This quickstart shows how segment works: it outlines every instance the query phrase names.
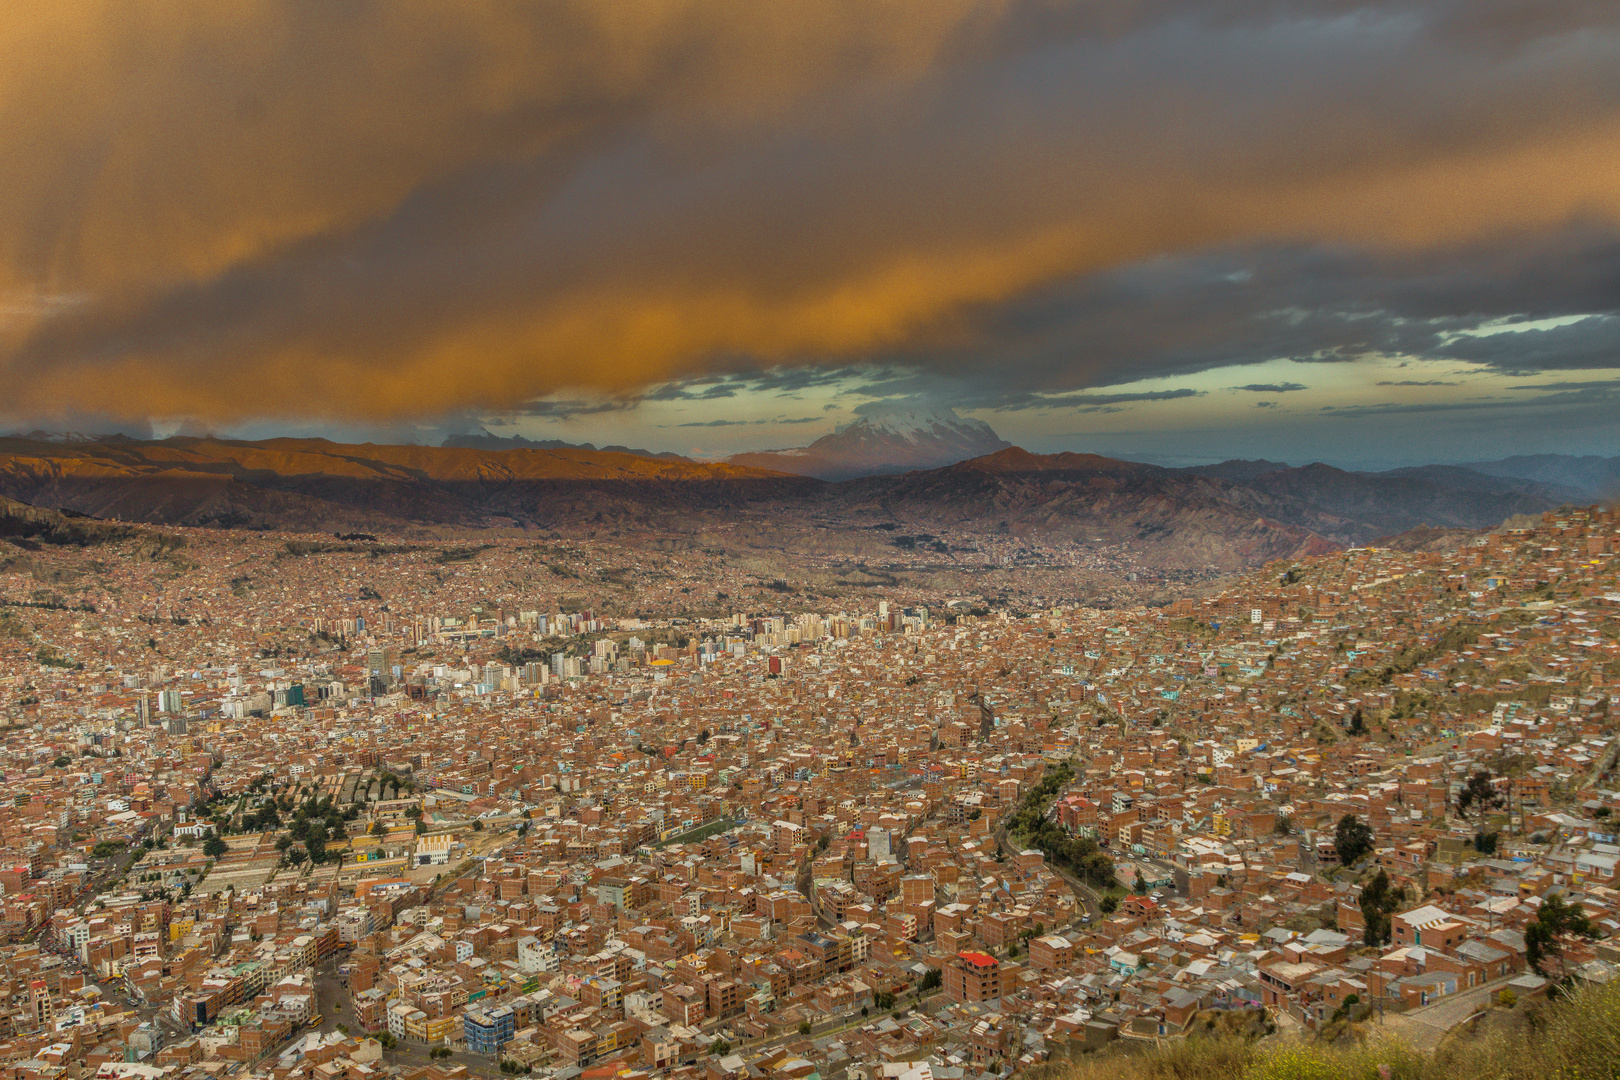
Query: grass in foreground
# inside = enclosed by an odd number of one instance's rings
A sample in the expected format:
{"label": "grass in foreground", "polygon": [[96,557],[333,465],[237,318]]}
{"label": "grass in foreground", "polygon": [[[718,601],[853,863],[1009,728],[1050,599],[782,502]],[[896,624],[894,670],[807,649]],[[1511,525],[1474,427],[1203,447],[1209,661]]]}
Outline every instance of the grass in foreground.
{"label": "grass in foreground", "polygon": [[1151,1052],[1134,1056],[1107,1056],[1071,1063],[1055,1062],[1032,1072],[1029,1080],[1615,1080],[1620,1077],[1620,987],[1592,988],[1533,1012],[1525,1034],[1456,1038],[1431,1055],[1377,1036],[1366,1044],[1346,1046],[1290,1041],[1271,1046],[1228,1037],[1176,1039]]}

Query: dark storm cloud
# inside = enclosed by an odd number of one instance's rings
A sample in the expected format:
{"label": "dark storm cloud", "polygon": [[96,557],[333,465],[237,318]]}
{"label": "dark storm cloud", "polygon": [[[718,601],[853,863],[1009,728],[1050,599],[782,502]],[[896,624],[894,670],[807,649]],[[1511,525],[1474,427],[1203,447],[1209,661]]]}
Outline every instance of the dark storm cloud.
{"label": "dark storm cloud", "polygon": [[672,401],[709,400],[746,395],[769,394],[786,397],[793,396],[805,390],[832,386],[873,374],[865,369],[847,367],[831,369],[803,368],[780,368],[736,374],[701,376],[663,384],[637,395],[642,401]]}
{"label": "dark storm cloud", "polygon": [[769,393],[788,395],[810,389],[828,387],[867,374],[863,369],[851,367],[825,369],[811,368],[780,368],[766,371],[737,380],[750,392],[756,394]]}
{"label": "dark storm cloud", "polygon": [[797,418],[740,420],[730,419],[720,419],[698,422],[686,422],[674,425],[663,425],[684,428],[705,428],[744,426],[792,425],[824,422],[825,417],[801,417]]}
{"label": "dark storm cloud", "polygon": [[1204,396],[1205,392],[1187,388],[1171,390],[1105,394],[1087,393],[1045,394],[1015,393],[996,398],[992,396],[977,407],[1011,411],[1030,409],[1059,409],[1081,411],[1094,411],[1124,404],[1167,401]]}
{"label": "dark storm cloud", "polygon": [[513,414],[551,420],[573,419],[577,417],[629,411],[635,408],[638,403],[630,399],[587,399],[549,400],[528,401],[512,410]]}
{"label": "dark storm cloud", "polygon": [[1620,367],[1620,316],[1597,315],[1557,327],[1505,331],[1486,335],[1459,337],[1436,349],[1435,355],[1504,370],[1570,370]]}
{"label": "dark storm cloud", "polygon": [[734,386],[718,382],[712,383],[696,390],[677,384],[667,384],[643,395],[642,400],[665,401],[707,401],[735,397],[739,390]]}
{"label": "dark storm cloud", "polygon": [[1588,384],[1587,388],[1578,391],[1551,393],[1524,399],[1508,399],[1496,396],[1460,401],[1415,403],[1387,403],[1325,407],[1320,411],[1339,416],[1388,415],[1495,411],[1504,413],[1545,409],[1612,409],[1615,403],[1620,403],[1620,381],[1610,383]]}
{"label": "dark storm cloud", "polygon": [[1598,380],[1596,381],[1564,382],[1541,384],[1518,385],[1508,388],[1514,391],[1596,391],[1607,393],[1614,392],[1620,385],[1620,380]]}
{"label": "dark storm cloud", "polygon": [[[1020,388],[1037,390],[1132,381],[1145,375],[1172,376],[1240,364],[1289,359],[1303,363],[1348,363],[1374,355],[1482,363],[1506,373],[1554,366],[1601,366],[1619,319],[1598,316],[1557,330],[1458,335],[1519,322],[1609,311],[1620,305],[1620,236],[1605,228],[1583,226],[1417,253],[1371,254],[1340,247],[1264,247],[1167,258],[1062,283],[1000,307],[983,323],[983,337],[994,342],[993,377],[978,379],[984,407]],[[976,342],[962,347],[900,357],[972,381],[985,371],[985,348]],[[1410,384],[1440,384],[1447,380],[1410,380]]]}
{"label": "dark storm cloud", "polygon": [[1233,390],[1266,393],[1279,393],[1299,391],[1309,389],[1303,384],[1293,383],[1256,384],[1249,384],[1232,387]]}
{"label": "dark storm cloud", "polygon": [[[153,5],[104,0],[28,1],[0,27],[0,366],[15,413],[63,408],[223,418],[270,415],[388,418],[509,409],[538,416],[585,415],[587,390],[628,409],[647,388],[681,387],[680,401],[789,389],[787,369],[893,366],[871,377],[867,397],[918,393],[947,382],[1003,408],[1116,383],[1263,359],[1346,362],[1373,353],[1442,357],[1511,371],[1597,367],[1609,330],[1457,338],[1491,320],[1615,312],[1620,159],[1620,14],[1591,0],[1149,0],[1103,5],[1072,0],[594,0]],[[1070,408],[1120,408],[1095,394]]]}

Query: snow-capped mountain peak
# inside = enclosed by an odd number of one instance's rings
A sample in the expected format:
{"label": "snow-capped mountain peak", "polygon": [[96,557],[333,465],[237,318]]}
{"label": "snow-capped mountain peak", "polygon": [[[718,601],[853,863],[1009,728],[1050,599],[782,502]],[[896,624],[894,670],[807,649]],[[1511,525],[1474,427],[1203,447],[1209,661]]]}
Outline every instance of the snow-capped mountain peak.
{"label": "snow-capped mountain peak", "polygon": [[866,412],[849,424],[803,448],[734,456],[730,462],[832,479],[933,468],[996,452],[1010,446],[984,421],[961,417],[948,407],[899,407]]}
{"label": "snow-capped mountain peak", "polygon": [[992,439],[997,438],[989,425],[979,420],[961,417],[948,407],[938,408],[899,408],[864,414],[840,430],[837,434],[847,434],[854,431],[884,435],[913,442],[939,437],[942,432],[959,432],[977,437],[988,434]]}

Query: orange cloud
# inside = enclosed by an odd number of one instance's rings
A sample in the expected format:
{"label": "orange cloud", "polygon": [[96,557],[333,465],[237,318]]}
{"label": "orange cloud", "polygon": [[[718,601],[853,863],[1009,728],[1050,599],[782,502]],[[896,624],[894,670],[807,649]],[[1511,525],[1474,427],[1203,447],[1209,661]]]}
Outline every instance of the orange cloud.
{"label": "orange cloud", "polygon": [[1615,42],[1601,34],[1485,44],[1422,23],[1427,4],[1384,5],[1392,18],[1334,23],[1341,3],[1289,22],[1232,3],[1225,18],[1194,22],[1180,4],[1143,4],[1099,31],[1075,4],[925,0],[744,3],[657,2],[296,4],[261,1],[198,8],[83,1],[38,6],[0,30],[0,297],[73,297],[74,303],[1,304],[0,360],[13,416],[62,409],[224,419],[263,415],[395,418],[504,407],[567,387],[622,394],[671,377],[743,365],[836,362],[973,340],[982,310],[1055,281],[1164,254],[1222,245],[1305,241],[1412,250],[1561,226],[1576,217],[1620,220],[1620,96],[1614,94]]}

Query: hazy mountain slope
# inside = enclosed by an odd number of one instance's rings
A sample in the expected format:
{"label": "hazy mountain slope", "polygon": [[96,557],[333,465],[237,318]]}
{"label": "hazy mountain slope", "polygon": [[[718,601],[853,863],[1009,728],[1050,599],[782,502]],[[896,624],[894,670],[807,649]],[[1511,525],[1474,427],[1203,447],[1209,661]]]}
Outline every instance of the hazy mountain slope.
{"label": "hazy mountain slope", "polygon": [[[1350,473],[1323,465],[1267,470],[1247,480],[1225,479],[1089,454],[1036,455],[1012,446],[947,466],[831,483],[729,464],[706,464],[587,450],[348,445],[315,439],[273,439],[255,443],[190,437],[147,442],[118,438],[80,442],[0,438],[0,495],[123,521],[254,529],[410,534],[443,529],[513,528],[677,542],[778,545],[790,534],[830,549],[870,546],[873,523],[904,524],[909,532],[938,534],[964,550],[1013,553],[1033,539],[1077,549],[1114,544],[1151,566],[1233,568],[1375,540],[1417,528],[1480,528],[1555,505],[1545,485],[1445,467],[1399,475]],[[902,425],[921,443],[932,424]]]}
{"label": "hazy mountain slope", "polygon": [[128,526],[102,522],[84,515],[45,508],[0,496],[0,539],[22,542],[22,547],[34,542],[58,545],[85,546],[124,539],[137,535],[138,530]]}
{"label": "hazy mountain slope", "polygon": [[1453,488],[1421,476],[1352,473],[1319,463],[1298,468],[1269,472],[1249,482],[1252,487],[1279,497],[1291,498],[1325,513],[1363,523],[1372,533],[1357,538],[1364,542],[1382,535],[1398,534],[1421,525],[1476,528],[1493,526],[1517,513],[1539,513],[1558,504],[1557,500],[1529,492]]}
{"label": "hazy mountain slope", "polygon": [[1011,535],[1038,535],[1125,544],[1162,565],[1244,565],[1270,558],[1295,557],[1335,545],[1363,544],[1422,526],[1468,528],[1493,527],[1516,513],[1538,513],[1556,502],[1510,485],[1500,491],[1489,477],[1476,477],[1471,489],[1454,489],[1421,477],[1354,474],[1322,465],[1271,470],[1243,482],[1082,454],[1036,455],[1014,448],[940,469],[852,481],[830,488],[824,497],[847,502],[846,514],[886,512],[910,522],[948,528],[978,520],[986,530]]}
{"label": "hazy mountain slope", "polygon": [[[1287,499],[1268,495],[1244,486],[1198,476],[1179,476],[1157,467],[1087,455],[1035,455],[1014,449],[941,469],[847,482],[825,493],[826,499],[841,500],[850,517],[885,514],[935,531],[978,527],[993,535],[1064,540],[1078,545],[1119,544],[1134,549],[1150,565],[1238,567],[1277,558],[1292,558],[1331,550],[1343,543],[1326,534],[1357,534],[1360,527]],[[1311,526],[1283,518],[1310,519]]]}
{"label": "hazy mountain slope", "polygon": [[1589,494],[1582,489],[1512,476],[1494,476],[1468,467],[1455,465],[1426,465],[1362,474],[1377,477],[1395,477],[1424,480],[1453,490],[1527,494],[1560,503],[1581,499]]}
{"label": "hazy mountain slope", "polygon": [[1500,477],[1516,477],[1580,490],[1593,497],[1604,498],[1620,495],[1620,457],[1580,456],[1541,454],[1515,456],[1488,462],[1469,463],[1466,467],[1477,472]]}
{"label": "hazy mountain slope", "polygon": [[627,454],[635,456],[696,464],[694,459],[670,451],[658,452],[619,445],[596,446],[590,443],[569,443],[562,440],[530,440],[519,435],[500,437],[485,430],[451,435],[442,441],[440,446],[501,451],[515,449],[558,450],[580,450]]}
{"label": "hazy mountain slope", "polygon": [[32,503],[65,506],[101,517],[178,524],[299,530],[394,529],[410,525],[547,525],[560,521],[646,520],[691,509],[733,506],[815,482],[736,466],[664,461],[630,455],[578,450],[483,451],[463,448],[334,444],[325,440],[276,439],[250,442],[179,438],[160,442],[104,441],[71,444],[0,438],[0,491]]}
{"label": "hazy mountain slope", "polygon": [[1209,465],[1178,468],[1172,471],[1187,474],[1192,474],[1227,480],[1246,481],[1268,473],[1290,468],[1286,463],[1274,462],[1262,459],[1233,459]]}

